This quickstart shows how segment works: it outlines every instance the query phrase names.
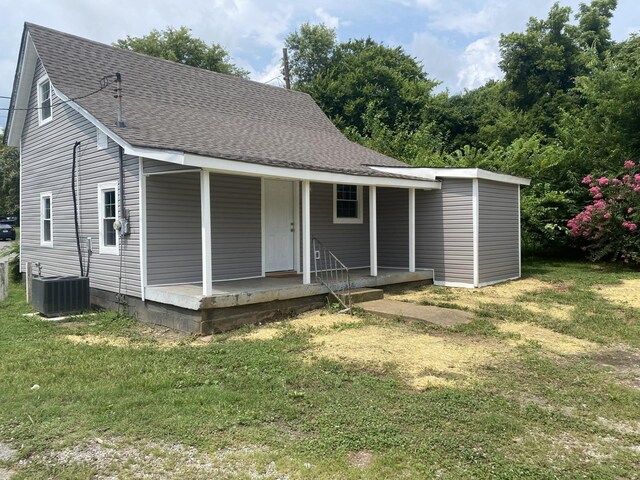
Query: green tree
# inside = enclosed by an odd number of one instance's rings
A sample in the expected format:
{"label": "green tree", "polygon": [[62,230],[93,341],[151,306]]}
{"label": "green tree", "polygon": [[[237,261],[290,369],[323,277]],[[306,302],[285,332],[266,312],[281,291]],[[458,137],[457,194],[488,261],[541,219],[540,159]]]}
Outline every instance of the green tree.
{"label": "green tree", "polygon": [[202,40],[192,37],[190,29],[183,26],[177,29],[170,27],[161,31],[155,29],[145,36],[139,37],[128,36],[124,39],[117,40],[114,45],[131,51],[161,58],[196,67],[222,73],[243,77],[247,77],[249,72],[231,63],[228,52],[221,46],[215,43],[208,45]]}
{"label": "green tree", "polygon": [[15,216],[19,215],[19,156],[18,149],[6,146],[3,141],[4,134],[0,131],[0,215]]}
{"label": "green tree", "polygon": [[311,94],[325,112],[340,129],[366,138],[382,124],[394,131],[408,128],[413,129],[421,126],[424,107],[436,82],[429,79],[419,63],[399,47],[391,48],[370,38],[351,40],[339,44],[335,44],[335,31],[323,25],[310,26],[306,24],[287,37],[287,44],[291,51],[292,67],[294,74],[294,87]]}
{"label": "green tree", "polygon": [[286,37],[285,44],[291,53],[290,58],[290,71],[294,85],[298,87],[309,84],[319,73],[325,73],[330,64],[336,44],[336,30],[322,24],[312,25],[308,23],[303,23],[300,28]]}

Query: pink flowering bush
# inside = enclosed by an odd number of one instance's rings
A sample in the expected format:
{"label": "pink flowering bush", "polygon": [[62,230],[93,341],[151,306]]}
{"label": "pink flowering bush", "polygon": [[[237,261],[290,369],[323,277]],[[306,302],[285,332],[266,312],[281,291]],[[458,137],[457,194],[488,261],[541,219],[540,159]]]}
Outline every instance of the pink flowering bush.
{"label": "pink flowering bush", "polygon": [[613,178],[604,177],[596,178],[591,175],[586,176],[581,182],[589,187],[589,193],[593,200],[577,215],[568,222],[569,233],[583,244],[583,250],[588,252],[592,260],[598,260],[606,258],[613,260],[621,260],[626,263],[640,265],[640,164],[628,159],[624,164],[624,172],[620,175]]}

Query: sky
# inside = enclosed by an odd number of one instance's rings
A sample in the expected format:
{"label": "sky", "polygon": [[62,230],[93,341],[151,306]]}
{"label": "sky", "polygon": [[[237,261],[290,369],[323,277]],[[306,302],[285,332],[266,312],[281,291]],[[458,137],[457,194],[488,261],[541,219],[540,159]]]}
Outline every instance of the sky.
{"label": "sky", "polygon": [[[456,93],[483,85],[487,80],[501,78],[498,43],[501,33],[523,32],[530,17],[545,18],[554,0],[219,0],[111,0],[107,2],[92,0],[0,0],[1,22],[0,35],[0,108],[8,106],[9,100],[2,98],[11,94],[23,24],[27,21],[105,43],[111,43],[120,38],[145,35],[152,29],[185,26],[191,29],[193,35],[209,43],[219,43],[229,51],[233,62],[249,71],[252,79],[282,86],[280,75],[281,50],[286,36],[305,22],[322,23],[336,29],[339,41],[369,36],[390,46],[401,46],[406,52],[419,60],[430,77],[442,83],[437,89]],[[640,31],[640,5],[637,0],[620,0],[610,29],[615,40],[625,40],[630,33]],[[561,4],[577,10],[580,0],[561,0]],[[0,129],[6,122],[6,111],[0,109]]]}

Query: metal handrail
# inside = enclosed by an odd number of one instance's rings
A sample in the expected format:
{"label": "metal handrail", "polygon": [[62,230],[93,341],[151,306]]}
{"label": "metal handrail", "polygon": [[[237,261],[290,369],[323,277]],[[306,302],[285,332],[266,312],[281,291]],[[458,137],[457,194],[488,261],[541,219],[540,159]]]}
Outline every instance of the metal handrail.
{"label": "metal handrail", "polygon": [[[348,268],[343,262],[338,259],[336,255],[324,246],[315,236],[312,240],[315,276],[316,280],[323,284],[338,301],[343,307],[341,313],[351,312],[352,306],[350,277]],[[346,302],[339,296],[339,292],[346,292]]]}

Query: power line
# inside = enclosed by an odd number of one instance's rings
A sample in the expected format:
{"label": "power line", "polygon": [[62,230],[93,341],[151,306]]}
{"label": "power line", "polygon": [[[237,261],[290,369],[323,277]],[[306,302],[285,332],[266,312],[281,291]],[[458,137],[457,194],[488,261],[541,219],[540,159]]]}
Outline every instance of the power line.
{"label": "power line", "polygon": [[[115,77],[115,75],[110,75],[103,77],[100,81],[100,88],[84,95],[68,99],[69,100],[61,100],[49,106],[45,107],[39,107],[17,108],[0,108],[0,110],[11,111],[9,110],[20,111],[27,111],[38,110],[46,108],[50,108],[83,99],[98,93],[108,87],[111,83],[110,81],[111,77]],[[5,98],[10,98],[8,97],[2,97]]]}

